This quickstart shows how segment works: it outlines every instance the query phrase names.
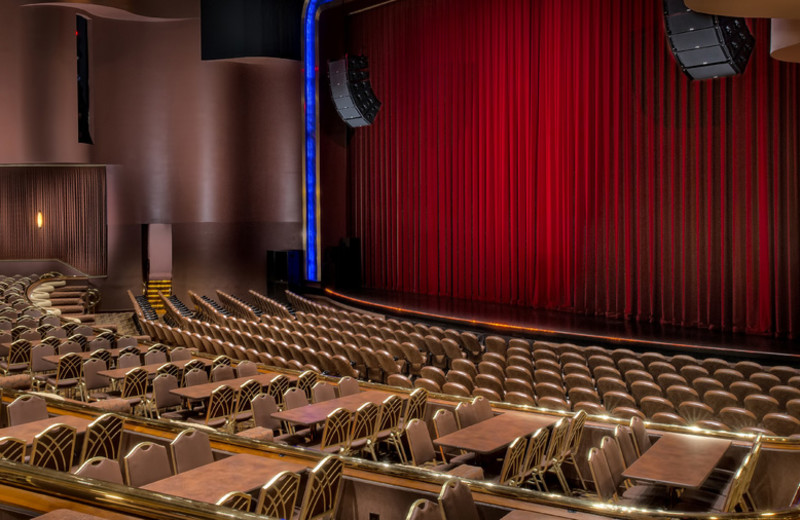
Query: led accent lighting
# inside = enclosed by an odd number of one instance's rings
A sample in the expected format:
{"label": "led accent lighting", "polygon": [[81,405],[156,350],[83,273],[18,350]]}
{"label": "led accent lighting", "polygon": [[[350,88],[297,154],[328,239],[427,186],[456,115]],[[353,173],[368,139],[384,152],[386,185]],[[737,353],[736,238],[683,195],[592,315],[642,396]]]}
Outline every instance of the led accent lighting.
{"label": "led accent lighting", "polygon": [[310,281],[319,281],[319,196],[317,191],[318,183],[317,142],[317,70],[316,55],[317,13],[319,7],[333,0],[306,0],[303,13],[303,29],[304,95],[303,104],[305,128],[304,181],[304,213],[306,256],[306,279]]}

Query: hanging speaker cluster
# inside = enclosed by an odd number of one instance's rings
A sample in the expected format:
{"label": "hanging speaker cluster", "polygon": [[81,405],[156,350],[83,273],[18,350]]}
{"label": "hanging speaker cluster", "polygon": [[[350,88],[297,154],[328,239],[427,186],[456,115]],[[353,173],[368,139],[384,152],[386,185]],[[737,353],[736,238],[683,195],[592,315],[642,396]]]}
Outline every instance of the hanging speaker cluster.
{"label": "hanging speaker cluster", "polygon": [[695,12],[686,7],[684,0],[663,0],[664,14],[666,31],[673,55],[688,78],[700,80],[735,75],[744,71],[754,46],[754,40],[743,18],[708,15]]}
{"label": "hanging speaker cluster", "polygon": [[374,95],[369,81],[368,62],[366,56],[349,56],[343,59],[328,62],[331,94],[338,113],[345,123],[352,127],[362,127],[372,124],[382,104]]}

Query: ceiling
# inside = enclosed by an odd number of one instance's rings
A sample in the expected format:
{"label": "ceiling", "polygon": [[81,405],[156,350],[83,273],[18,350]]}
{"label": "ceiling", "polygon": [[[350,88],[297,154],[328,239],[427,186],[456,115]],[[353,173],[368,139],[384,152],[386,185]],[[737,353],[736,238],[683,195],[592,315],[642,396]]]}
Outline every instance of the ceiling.
{"label": "ceiling", "polygon": [[686,6],[695,11],[709,14],[749,18],[771,18],[771,44],[770,53],[773,58],[783,61],[800,63],[800,1],[796,0],[685,0]]}

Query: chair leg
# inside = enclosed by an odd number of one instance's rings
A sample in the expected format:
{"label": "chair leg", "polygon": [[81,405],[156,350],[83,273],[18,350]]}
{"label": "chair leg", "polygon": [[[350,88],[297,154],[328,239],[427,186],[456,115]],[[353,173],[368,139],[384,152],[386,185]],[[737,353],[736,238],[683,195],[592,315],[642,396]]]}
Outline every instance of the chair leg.
{"label": "chair leg", "polygon": [[569,452],[568,458],[569,456],[569,461],[575,469],[578,475],[581,482],[582,487],[584,490],[588,490],[586,483],[583,477],[578,464],[573,454]]}
{"label": "chair leg", "polygon": [[530,478],[529,478],[522,483],[527,484],[531,484],[535,485],[537,490],[540,491],[549,492],[543,474],[537,471],[535,471],[530,474]]}
{"label": "chair leg", "polygon": [[560,466],[561,462],[555,462],[552,467],[554,472],[555,472],[561,486],[563,490],[566,495],[571,495],[571,490],[567,482],[564,474]]}
{"label": "chair leg", "polygon": [[397,452],[402,464],[407,464],[408,460],[400,437],[400,432],[394,432],[390,434],[390,438],[391,442],[394,446]]}
{"label": "chair leg", "polygon": [[377,457],[375,449],[374,443],[370,441],[368,441],[367,445],[366,445],[373,459],[373,461],[377,462]]}

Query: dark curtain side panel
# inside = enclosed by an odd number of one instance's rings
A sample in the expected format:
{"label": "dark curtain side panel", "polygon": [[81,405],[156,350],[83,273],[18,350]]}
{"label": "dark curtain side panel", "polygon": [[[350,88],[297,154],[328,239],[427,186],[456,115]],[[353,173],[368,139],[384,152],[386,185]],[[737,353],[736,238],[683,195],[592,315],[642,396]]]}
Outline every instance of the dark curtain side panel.
{"label": "dark curtain side panel", "polygon": [[[105,166],[0,166],[0,259],[59,259],[90,275],[102,275],[106,273],[106,187]],[[42,212],[43,224],[40,229],[37,225],[37,212]]]}
{"label": "dark curtain side panel", "polygon": [[373,126],[353,131],[349,144],[348,168],[351,184],[350,233],[362,239],[365,285],[375,288],[464,298],[695,327],[796,336],[800,325],[800,258],[798,160],[798,66],[769,58],[769,21],[752,21],[757,47],[743,76],[693,83],[681,73],[667,48],[659,2],[570,0],[401,0],[351,17],[348,49],[369,56],[371,86],[384,104]]}

